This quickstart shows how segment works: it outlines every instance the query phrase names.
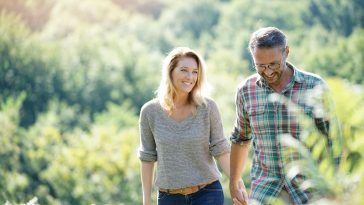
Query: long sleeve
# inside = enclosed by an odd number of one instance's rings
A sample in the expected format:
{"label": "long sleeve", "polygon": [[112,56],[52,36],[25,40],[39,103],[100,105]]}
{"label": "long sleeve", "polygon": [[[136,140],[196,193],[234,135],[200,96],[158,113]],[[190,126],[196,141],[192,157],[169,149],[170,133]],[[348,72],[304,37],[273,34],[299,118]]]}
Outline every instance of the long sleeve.
{"label": "long sleeve", "polygon": [[235,100],[236,108],[236,119],[233,131],[230,137],[230,141],[235,144],[245,144],[249,143],[251,139],[250,134],[251,130],[249,121],[247,116],[248,116],[244,108],[243,101],[243,97],[240,93],[242,88],[237,90],[236,95],[236,102]]}
{"label": "long sleeve", "polygon": [[223,129],[223,127],[220,114],[217,106],[215,102],[211,100],[209,103],[210,111],[210,151],[212,156],[217,156],[224,153],[229,152],[230,152],[230,145],[228,141],[224,136]]}
{"label": "long sleeve", "polygon": [[140,160],[145,161],[157,161],[157,155],[156,146],[153,134],[150,126],[149,119],[148,111],[148,107],[144,106],[143,106],[141,110],[139,121],[140,142],[140,144],[138,156]]}

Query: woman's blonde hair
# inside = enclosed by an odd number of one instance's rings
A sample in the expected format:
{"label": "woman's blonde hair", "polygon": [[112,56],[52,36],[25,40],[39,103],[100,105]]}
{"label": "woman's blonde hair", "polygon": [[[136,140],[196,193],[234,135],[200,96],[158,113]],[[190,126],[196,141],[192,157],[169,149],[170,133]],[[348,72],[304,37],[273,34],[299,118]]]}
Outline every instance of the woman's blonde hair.
{"label": "woman's blonde hair", "polygon": [[177,47],[172,50],[167,56],[164,60],[162,70],[162,78],[158,90],[156,91],[158,99],[161,105],[168,113],[172,112],[174,105],[173,100],[176,95],[176,90],[173,84],[172,79],[172,72],[176,67],[180,59],[184,57],[189,57],[195,59],[197,63],[198,67],[198,76],[197,81],[194,87],[190,93],[188,99],[190,103],[197,106],[206,103],[204,99],[206,87],[206,71],[207,67],[201,56],[195,51],[189,48],[185,47]]}

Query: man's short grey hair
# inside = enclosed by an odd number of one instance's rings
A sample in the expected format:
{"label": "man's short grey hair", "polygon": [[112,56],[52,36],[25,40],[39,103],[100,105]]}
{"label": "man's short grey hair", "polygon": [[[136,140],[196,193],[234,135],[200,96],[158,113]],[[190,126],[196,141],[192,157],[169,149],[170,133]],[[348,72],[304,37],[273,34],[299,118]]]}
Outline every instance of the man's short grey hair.
{"label": "man's short grey hair", "polygon": [[287,42],[285,34],[280,30],[278,28],[272,27],[267,27],[256,30],[251,36],[249,44],[249,49],[251,53],[257,48],[271,48],[280,47],[283,49],[282,50],[287,46]]}

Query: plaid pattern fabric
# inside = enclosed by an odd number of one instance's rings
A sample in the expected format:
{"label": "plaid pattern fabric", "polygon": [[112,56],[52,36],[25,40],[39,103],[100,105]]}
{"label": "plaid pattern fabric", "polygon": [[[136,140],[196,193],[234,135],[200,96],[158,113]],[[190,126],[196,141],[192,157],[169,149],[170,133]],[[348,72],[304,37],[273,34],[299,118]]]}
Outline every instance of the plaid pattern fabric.
{"label": "plaid pattern fabric", "polygon": [[[303,204],[307,202],[310,197],[310,193],[304,192],[298,189],[297,186],[286,178],[282,153],[283,148],[280,143],[279,137],[288,134],[297,139],[300,139],[300,129],[299,118],[295,113],[290,111],[285,103],[280,103],[278,98],[283,97],[289,101],[297,105],[309,116],[315,118],[315,123],[318,129],[327,134],[328,132],[328,121],[314,117],[313,107],[307,103],[307,93],[317,85],[325,85],[324,81],[317,75],[298,70],[288,63],[288,67],[294,70],[294,74],[292,80],[288,83],[283,91],[278,96],[267,84],[264,79],[257,74],[253,75],[246,80],[243,84],[239,85],[236,96],[236,107],[237,117],[234,129],[231,135],[230,139],[232,143],[243,144],[252,142],[253,156],[253,161],[251,173],[252,182],[251,187],[250,199],[266,204],[266,200],[270,197],[276,197],[284,186],[292,199],[297,204]],[[288,156],[292,159],[296,159],[298,156]],[[275,100],[274,95],[277,97]]]}

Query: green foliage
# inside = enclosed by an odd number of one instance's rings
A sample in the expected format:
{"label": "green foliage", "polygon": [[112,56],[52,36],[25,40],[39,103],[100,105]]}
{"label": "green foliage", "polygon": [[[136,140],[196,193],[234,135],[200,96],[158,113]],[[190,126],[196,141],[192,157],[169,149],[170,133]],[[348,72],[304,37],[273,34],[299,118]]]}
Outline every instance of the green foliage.
{"label": "green foliage", "polygon": [[[363,169],[363,165],[364,155],[363,149],[364,142],[362,138],[364,131],[364,126],[363,128],[364,120],[364,115],[363,86],[355,86],[351,85],[344,81],[341,81],[337,79],[333,79],[329,81],[332,89],[336,91],[333,94],[337,107],[336,112],[340,120],[343,136],[345,137],[344,146],[344,153],[346,158],[345,165],[343,168],[345,172],[354,173],[359,173],[358,170]],[[349,101],[344,99],[350,99]]]}
{"label": "green foliage", "polygon": [[179,37],[184,37],[190,35],[191,38],[195,39],[200,37],[203,32],[211,32],[211,28],[218,22],[219,18],[218,3],[204,0],[202,1],[193,1],[189,0],[191,1],[176,3],[178,2],[174,2],[170,5],[171,9],[165,10],[167,11],[162,14],[161,19],[164,24],[166,29],[170,31]]}
{"label": "green foliage", "polygon": [[108,104],[108,108],[106,112],[103,112],[97,115],[96,116],[95,121],[96,123],[104,126],[108,125],[113,126],[117,126],[118,129],[122,129],[135,126],[137,124],[138,120],[137,116],[137,112],[132,104],[127,102],[125,102],[121,105],[113,104]]}
{"label": "green foliage", "polygon": [[26,92],[27,96],[22,107],[22,112],[21,125],[27,126],[35,122],[37,112],[41,112],[45,110],[47,105],[48,99],[53,91],[53,84],[57,82],[55,73],[50,70],[53,67],[46,54],[47,48],[43,47],[41,42],[32,36],[30,32],[17,16],[4,12],[0,12],[0,60],[0,75],[1,97],[4,98],[17,96],[22,92]]}
{"label": "green foliage", "polygon": [[303,16],[304,21],[311,25],[317,23],[321,24],[325,29],[331,31],[335,31],[344,36],[349,36],[357,26],[358,27],[364,28],[364,5],[363,1],[357,0],[348,1],[342,0],[334,0],[320,1],[310,0],[309,5],[309,13],[305,13]]}
{"label": "green foliage", "polygon": [[[132,204],[140,204],[139,190],[134,188],[140,187],[138,168],[138,161],[135,155],[138,141],[137,132],[137,118],[127,105],[119,107],[110,106],[109,114],[104,113],[98,117],[98,121],[91,126],[89,132],[78,130],[68,130],[61,133],[60,128],[65,118],[58,116],[58,111],[45,113],[40,116],[37,123],[25,130],[19,128],[16,120],[19,116],[18,112],[22,101],[26,97],[24,96],[15,101],[11,99],[1,106],[0,119],[5,128],[1,133],[0,138],[7,147],[0,152],[0,167],[2,171],[0,177],[0,203],[7,201],[14,203],[21,202],[37,195],[40,204],[83,204],[102,203],[121,204],[125,202]],[[107,115],[115,117],[106,120]],[[67,109],[65,105],[61,107]],[[121,117],[116,116],[126,114]]]}
{"label": "green foliage", "polygon": [[360,77],[364,74],[364,66],[363,68],[364,60],[364,39],[363,37],[364,33],[364,29],[358,28],[347,38],[339,37],[341,38],[336,39],[336,43],[333,47],[332,42],[326,43],[321,47],[314,49],[313,52],[308,55],[307,66],[309,68],[315,72],[319,72],[324,75],[333,76],[338,76],[347,79],[351,82],[362,84],[364,80]]}
{"label": "green foliage", "polygon": [[[18,162],[18,155],[20,151],[19,142],[20,139],[15,135],[19,132],[17,128],[19,119],[19,111],[21,104],[25,97],[24,92],[23,95],[16,99],[10,98],[5,101],[1,103],[0,112],[0,121],[2,128],[0,131],[0,140],[2,147],[0,151],[0,168],[3,172],[0,172],[0,190],[6,190],[5,184],[9,181],[13,179],[13,183],[19,185],[24,183],[23,176],[16,173],[15,174],[13,170],[18,168],[19,164],[14,162]],[[11,187],[7,187],[10,189],[8,193],[2,191],[0,194],[0,199],[3,199],[5,194],[6,195],[16,190],[16,185]]]}
{"label": "green foliage", "polygon": [[[134,53],[130,44],[133,44],[133,41],[120,42],[120,44],[112,43],[117,39],[111,38],[104,40],[99,40],[99,38],[92,38],[87,34],[83,33],[78,35],[74,35],[73,39],[69,39],[68,43],[73,49],[69,49],[67,53],[64,53],[64,66],[63,79],[68,81],[64,86],[64,89],[67,94],[62,99],[72,104],[78,104],[82,105],[82,109],[92,112],[100,112],[105,110],[107,102],[119,102],[125,99],[134,98],[137,105],[140,106],[141,102],[138,102],[137,96],[131,96],[132,93],[138,93],[134,87],[139,85],[130,82],[138,81],[135,67],[137,63],[135,59],[130,56],[139,54]],[[126,53],[125,47],[131,48]]]}
{"label": "green foliage", "polygon": [[137,159],[133,156],[136,152],[135,148],[138,140],[136,130],[126,130],[119,132],[115,127],[107,126],[104,127],[94,126],[89,134],[85,133],[80,133],[68,136],[68,146],[63,148],[58,151],[47,169],[42,175],[50,184],[55,190],[57,198],[64,204],[91,204],[97,202],[102,204],[127,202],[134,203],[139,203],[138,193],[130,187],[135,187],[139,185],[138,181],[139,176],[134,170],[138,167]]}

